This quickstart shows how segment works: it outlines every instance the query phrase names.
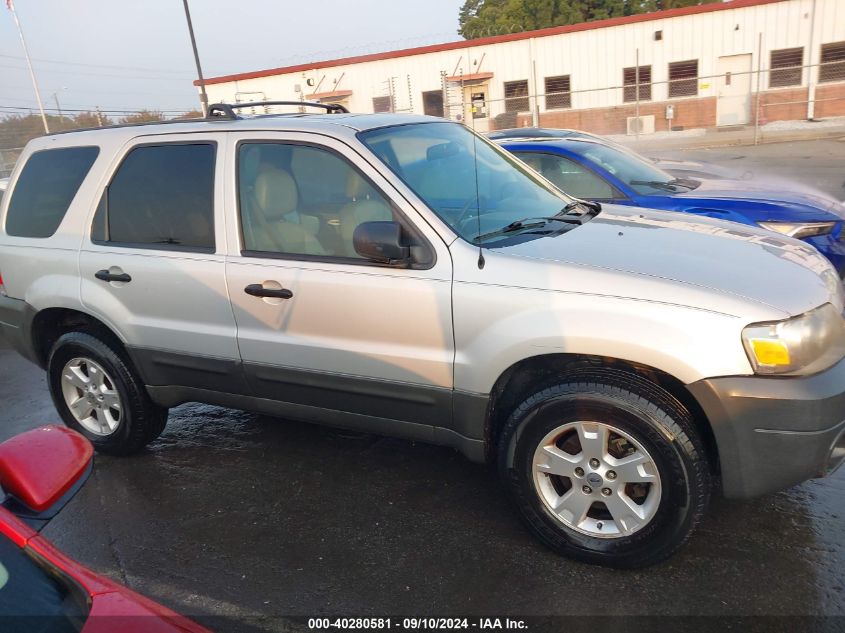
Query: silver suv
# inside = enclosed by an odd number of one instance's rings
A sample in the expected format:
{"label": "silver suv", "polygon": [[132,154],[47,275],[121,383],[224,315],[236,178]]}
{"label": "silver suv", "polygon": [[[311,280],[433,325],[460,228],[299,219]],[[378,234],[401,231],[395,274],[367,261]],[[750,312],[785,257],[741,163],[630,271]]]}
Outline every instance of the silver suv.
{"label": "silver suv", "polygon": [[568,197],[513,157],[459,124],[428,117],[337,113],[241,118],[225,107],[222,116],[200,121],[115,128],[55,135],[31,141],[19,160],[0,211],[0,327],[20,352],[47,371],[52,398],[65,424],[85,434],[102,453],[135,453],[164,430],[169,407],[195,401],[451,446],[475,461],[496,463],[504,487],[533,532],[554,550],[583,561],[629,567],[651,564],[675,552],[704,514],[712,488],[731,498],[760,495],[832,472],[845,457],[845,331],[842,285],[828,262],[808,245],[759,230],[706,218],[589,203]]}

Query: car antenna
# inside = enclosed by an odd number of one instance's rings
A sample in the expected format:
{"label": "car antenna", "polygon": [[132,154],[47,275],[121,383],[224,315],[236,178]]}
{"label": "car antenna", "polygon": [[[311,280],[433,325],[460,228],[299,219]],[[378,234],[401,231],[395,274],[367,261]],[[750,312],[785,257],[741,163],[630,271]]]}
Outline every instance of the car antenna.
{"label": "car antenna", "polygon": [[[478,235],[481,236],[480,203],[480,199],[478,177],[477,141],[476,134],[473,130],[473,148],[474,170],[475,181],[476,201],[476,211]],[[480,240],[478,245],[479,253],[477,265],[480,270],[485,267],[485,260],[481,243]]]}

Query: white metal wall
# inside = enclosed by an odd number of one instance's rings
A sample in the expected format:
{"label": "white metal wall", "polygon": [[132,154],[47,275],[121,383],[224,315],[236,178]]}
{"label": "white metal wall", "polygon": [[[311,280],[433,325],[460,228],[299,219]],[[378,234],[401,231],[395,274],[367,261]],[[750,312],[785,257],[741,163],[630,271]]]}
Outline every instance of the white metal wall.
{"label": "white metal wall", "polygon": [[[652,82],[667,81],[669,62],[699,59],[699,77],[715,74],[719,56],[751,53],[753,69],[757,69],[758,36],[762,33],[762,69],[767,71],[771,50],[804,46],[804,64],[818,64],[820,44],[845,40],[845,0],[786,0],[776,3],[660,19],[565,34],[478,46],[444,51],[217,84],[207,86],[210,101],[236,102],[236,93],[263,92],[267,99],[300,99],[294,87],[300,85],[306,96],[319,86],[319,91],[352,90],[348,103],[351,111],[370,112],[373,108],[372,98],[391,94],[387,82],[394,77],[395,109],[423,113],[422,91],[441,89],[441,71],[448,74],[492,72],[488,96],[492,103],[491,116],[503,111],[504,81],[528,80],[530,94],[543,94],[543,77],[570,74],[573,109],[614,106],[622,103],[622,68],[634,66],[638,48],[640,65],[652,65]],[[716,96],[715,83],[703,78],[699,83],[699,97]],[[658,83],[653,88],[652,101],[667,100],[667,85]],[[815,82],[818,68],[804,70],[803,85]],[[662,31],[662,41],[654,41],[654,31]],[[313,79],[315,86],[307,87],[307,79]],[[544,110],[544,99],[539,99],[539,109]]]}

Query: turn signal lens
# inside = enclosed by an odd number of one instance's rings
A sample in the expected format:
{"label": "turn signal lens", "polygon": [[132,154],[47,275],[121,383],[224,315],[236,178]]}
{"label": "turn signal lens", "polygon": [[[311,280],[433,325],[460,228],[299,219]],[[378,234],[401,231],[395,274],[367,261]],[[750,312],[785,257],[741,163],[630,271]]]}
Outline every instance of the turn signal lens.
{"label": "turn signal lens", "polygon": [[754,353],[759,363],[764,365],[775,366],[787,366],[791,364],[789,351],[785,343],[781,341],[761,339],[752,339],[750,342]]}
{"label": "turn signal lens", "polygon": [[0,296],[7,296],[7,293],[4,284],[2,274],[0,274]]}

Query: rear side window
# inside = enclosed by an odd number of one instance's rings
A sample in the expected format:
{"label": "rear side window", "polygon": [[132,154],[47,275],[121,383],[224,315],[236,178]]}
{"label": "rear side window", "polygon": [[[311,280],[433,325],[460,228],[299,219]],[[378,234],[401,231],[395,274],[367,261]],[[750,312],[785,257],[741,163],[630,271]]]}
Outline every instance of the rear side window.
{"label": "rear side window", "polygon": [[6,233],[11,236],[31,238],[48,238],[56,232],[72,201],[99,153],[99,147],[75,147],[40,151],[31,155],[22,170],[9,203],[6,221]]}
{"label": "rear side window", "polygon": [[128,246],[214,252],[215,248],[214,233],[214,170],[216,146],[212,143],[192,143],[140,146],[130,151],[118,169],[100,201],[92,231],[92,240],[97,243],[110,243]]}

